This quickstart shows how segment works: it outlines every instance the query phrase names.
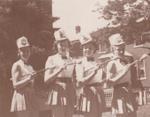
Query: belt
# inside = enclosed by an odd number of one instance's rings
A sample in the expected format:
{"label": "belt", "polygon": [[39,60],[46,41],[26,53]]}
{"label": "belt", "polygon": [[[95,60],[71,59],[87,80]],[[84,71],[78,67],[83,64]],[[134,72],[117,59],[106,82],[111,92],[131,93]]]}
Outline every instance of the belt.
{"label": "belt", "polygon": [[92,87],[92,86],[96,87],[102,85],[99,83],[94,83],[86,85],[88,87]]}
{"label": "belt", "polygon": [[129,83],[127,82],[119,84],[118,84],[113,87],[115,88],[124,87],[128,87],[129,85]]}
{"label": "belt", "polygon": [[55,82],[60,82],[67,83],[72,82],[72,78],[68,77],[60,77],[56,78]]}

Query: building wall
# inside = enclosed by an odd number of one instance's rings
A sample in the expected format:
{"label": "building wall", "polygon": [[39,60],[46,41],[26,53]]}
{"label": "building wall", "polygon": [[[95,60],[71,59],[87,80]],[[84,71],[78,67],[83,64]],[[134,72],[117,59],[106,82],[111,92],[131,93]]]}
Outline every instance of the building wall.
{"label": "building wall", "polygon": [[[144,54],[146,54],[150,52],[150,50],[149,50],[145,48],[140,48],[142,47],[138,48],[134,48],[134,44],[130,44],[132,45],[128,45],[126,46],[126,50],[132,54],[134,58],[134,59],[138,59]],[[150,87],[150,57],[148,57],[145,59],[145,63],[146,75],[146,79],[145,80],[141,80],[142,86],[145,87]],[[150,47],[150,44],[147,44],[145,45]]]}

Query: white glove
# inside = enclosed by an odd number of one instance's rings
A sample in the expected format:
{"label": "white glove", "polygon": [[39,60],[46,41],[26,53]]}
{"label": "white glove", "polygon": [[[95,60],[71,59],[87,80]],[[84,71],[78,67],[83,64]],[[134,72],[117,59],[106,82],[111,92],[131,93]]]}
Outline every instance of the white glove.
{"label": "white glove", "polygon": [[142,61],[148,57],[148,55],[147,54],[143,54],[140,58],[139,60]]}

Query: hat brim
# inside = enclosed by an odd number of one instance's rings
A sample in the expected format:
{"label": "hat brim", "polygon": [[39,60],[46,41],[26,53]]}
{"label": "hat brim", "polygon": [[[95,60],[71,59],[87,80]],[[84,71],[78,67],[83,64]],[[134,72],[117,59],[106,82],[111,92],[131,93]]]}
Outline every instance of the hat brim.
{"label": "hat brim", "polygon": [[18,47],[18,49],[23,48],[31,47],[31,45],[28,45],[24,46]]}
{"label": "hat brim", "polygon": [[125,45],[125,42],[121,42],[121,43],[111,45],[114,46]]}
{"label": "hat brim", "polygon": [[90,41],[82,42],[81,45],[83,46],[90,43],[93,43],[93,41],[89,40]]}
{"label": "hat brim", "polygon": [[67,40],[70,41],[66,38],[62,38],[55,41],[58,42],[59,42]]}
{"label": "hat brim", "polygon": [[88,44],[91,44],[95,49],[96,50],[97,50],[97,46],[95,42],[93,41],[89,41],[85,43],[82,45],[81,43],[82,48],[83,47]]}

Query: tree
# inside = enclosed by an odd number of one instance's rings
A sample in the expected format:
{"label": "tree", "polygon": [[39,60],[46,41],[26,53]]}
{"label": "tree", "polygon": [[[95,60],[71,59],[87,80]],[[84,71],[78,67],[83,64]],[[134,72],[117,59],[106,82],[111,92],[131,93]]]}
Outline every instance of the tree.
{"label": "tree", "polygon": [[[8,113],[11,102],[11,95],[12,89],[11,91],[12,84],[10,80],[11,75],[10,73],[12,65],[13,62],[17,60],[17,56],[16,39],[22,36],[26,36],[29,40],[32,45],[32,58],[31,62],[36,70],[43,68],[47,57],[51,52],[52,46],[54,41],[54,37],[53,34],[54,30],[52,27],[52,23],[58,18],[53,18],[52,15],[52,1],[50,0],[1,0],[0,3],[0,72],[1,76],[0,79],[0,83],[2,83],[2,85],[0,85],[0,100],[1,98],[2,96],[2,103],[1,105],[3,110],[2,111],[4,115],[1,116],[4,116],[9,117]],[[36,63],[42,63],[40,64],[36,65],[38,64]]]}
{"label": "tree", "polygon": [[[98,6],[99,8],[96,9],[95,12],[98,12],[102,18],[109,22],[109,24],[106,28],[100,29],[100,32],[106,32],[102,35],[106,35],[104,36],[107,37],[111,34],[115,32],[115,30],[116,30],[124,35],[127,43],[133,43],[135,39],[136,40],[140,39],[143,32],[148,31],[150,30],[150,23],[149,25],[150,19],[150,1],[148,0],[108,0],[108,4],[105,6],[104,7]],[[106,31],[101,31],[104,30]]]}

